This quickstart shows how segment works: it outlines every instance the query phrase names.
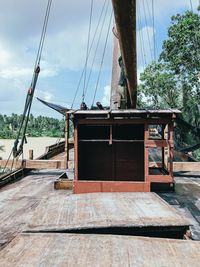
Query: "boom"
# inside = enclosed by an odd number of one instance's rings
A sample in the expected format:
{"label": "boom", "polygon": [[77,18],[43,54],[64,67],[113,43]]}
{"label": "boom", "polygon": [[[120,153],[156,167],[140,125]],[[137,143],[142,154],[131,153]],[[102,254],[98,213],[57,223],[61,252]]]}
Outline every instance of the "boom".
{"label": "boom", "polygon": [[117,34],[119,41],[120,48],[123,62],[125,70],[126,79],[127,79],[128,99],[127,108],[136,108],[137,96],[137,64],[136,41],[136,0],[124,0],[126,1],[118,0],[112,0],[115,18]]}

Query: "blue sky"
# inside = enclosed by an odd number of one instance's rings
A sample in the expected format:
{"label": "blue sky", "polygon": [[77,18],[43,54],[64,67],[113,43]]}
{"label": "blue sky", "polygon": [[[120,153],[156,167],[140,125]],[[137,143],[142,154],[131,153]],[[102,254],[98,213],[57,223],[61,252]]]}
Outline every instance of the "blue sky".
{"label": "blue sky", "polygon": [[[85,63],[89,21],[89,12],[91,0],[86,0],[82,1],[78,0],[53,0],[52,8],[44,48],[41,64],[41,72],[36,90],[35,95],[45,100],[67,106],[71,105],[83,67]],[[22,0],[17,1],[13,0],[0,0],[1,7],[0,14],[0,113],[8,114],[13,113],[22,113],[27,90],[30,85],[36,55],[42,27],[47,0],[36,0],[32,1]],[[190,9],[190,0],[154,0],[155,6],[155,29],[152,28],[152,17],[149,15],[148,8],[151,4],[152,0],[138,0],[138,6],[140,10],[138,33],[138,72],[140,73],[144,67],[141,52],[140,35],[141,31],[144,41],[145,52],[147,64],[152,61],[151,52],[148,43],[148,34],[152,47],[153,31],[155,31],[156,36],[157,56],[161,49],[163,40],[166,38],[171,16],[178,13],[183,13],[186,9]],[[109,97],[109,93],[111,81],[112,49],[112,31],[110,30],[109,38],[101,76],[97,92],[96,100],[107,104]],[[90,106],[93,98],[107,30],[109,18],[112,9],[110,0],[109,10],[99,47],[85,101]],[[49,109],[34,99],[32,109],[32,113],[36,115],[59,117],[59,114]],[[94,8],[91,33],[94,33],[104,0],[94,0]],[[79,106],[83,89],[82,84],[74,106],[76,109]],[[194,9],[198,6],[199,0],[192,0]],[[88,64],[89,68],[91,64],[91,58],[89,58]],[[144,14],[146,9],[146,20]],[[95,52],[93,49],[91,55]]]}

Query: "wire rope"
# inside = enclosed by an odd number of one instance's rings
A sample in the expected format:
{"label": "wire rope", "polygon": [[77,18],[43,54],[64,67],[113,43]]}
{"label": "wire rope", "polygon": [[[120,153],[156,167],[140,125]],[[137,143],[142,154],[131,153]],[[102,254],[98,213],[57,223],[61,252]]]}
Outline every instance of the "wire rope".
{"label": "wire rope", "polygon": [[109,4],[109,0],[106,7],[106,9],[105,14],[103,20],[101,28],[99,34],[97,42],[96,47],[94,54],[93,60],[92,63],[90,70],[90,71],[87,82],[86,87],[85,96],[86,96],[89,85],[90,80],[92,72],[94,65],[96,59],[97,53],[99,46],[102,34],[106,19],[108,11]]}
{"label": "wire rope", "polygon": [[189,0],[190,6],[192,13],[194,11],[193,8],[192,0]]}
{"label": "wire rope", "polygon": [[82,96],[82,102],[84,102],[85,94],[85,90],[87,74],[88,56],[90,43],[91,31],[92,22],[93,8],[94,0],[91,0],[90,14],[89,25],[88,38],[87,43],[86,58],[85,64],[84,77],[83,93]]}
{"label": "wire rope", "polygon": [[[37,53],[35,62],[33,75],[31,85],[27,93],[24,110],[23,112],[22,119],[17,136],[16,141],[15,139],[14,145],[12,150],[13,152],[13,156],[16,157],[20,155],[23,151],[23,147],[24,143],[26,140],[26,136],[25,136],[28,123],[34,94],[38,78],[40,71],[40,62],[44,45],[49,19],[52,2],[52,0],[48,0],[43,24],[42,31],[39,43],[39,45]],[[22,136],[19,148],[18,147],[19,140],[20,136]]]}
{"label": "wire rope", "polygon": [[143,30],[142,32],[143,28],[142,28],[141,9],[139,2],[137,6],[138,6],[139,21],[138,19],[139,23],[139,26],[140,30],[139,31],[139,35],[141,39],[141,44],[143,52],[144,60],[144,65],[146,68],[147,64],[147,58],[145,48],[144,41]]}
{"label": "wire rope", "polygon": [[105,54],[107,46],[109,34],[111,26],[113,16],[113,12],[112,10],[110,18],[107,32],[106,37],[105,43],[103,51],[102,58],[101,62],[98,76],[95,90],[93,99],[92,104],[92,108],[94,105],[95,100],[98,87],[99,83],[102,70],[103,62],[104,62]]}
{"label": "wire rope", "polygon": [[152,0],[152,20],[153,34],[153,44],[154,58],[155,63],[156,61],[156,39],[155,24],[155,11],[154,0]]}
{"label": "wire rope", "polygon": [[[93,39],[91,43],[90,49],[89,50],[88,57],[89,57],[94,43],[96,36],[97,33],[99,28],[100,24],[103,14],[105,7],[107,1],[110,1],[108,0],[104,0],[104,2],[99,18],[96,29],[94,34]],[[85,68],[86,62],[85,64],[80,77],[78,82],[76,90],[74,96],[71,107],[72,110],[77,97],[81,84],[85,70]]]}
{"label": "wire rope", "polygon": [[144,12],[145,26],[146,26],[147,38],[150,51],[150,53],[152,61],[153,61],[153,53],[151,45],[150,36],[148,24],[147,18],[147,14],[145,6],[145,4],[144,0],[142,0],[143,8]]}

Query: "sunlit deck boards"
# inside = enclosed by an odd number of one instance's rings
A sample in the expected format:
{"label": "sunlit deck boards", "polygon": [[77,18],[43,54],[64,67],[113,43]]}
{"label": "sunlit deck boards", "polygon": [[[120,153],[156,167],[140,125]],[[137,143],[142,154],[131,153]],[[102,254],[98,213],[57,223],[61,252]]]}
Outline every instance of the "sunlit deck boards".
{"label": "sunlit deck boards", "polygon": [[13,240],[5,249],[0,252],[0,266],[5,267],[26,267],[24,266],[33,267],[41,266],[56,267],[62,266],[95,267],[103,267],[107,266],[120,267],[132,266],[143,267],[166,266],[170,267],[174,266],[179,267],[198,267],[200,260],[200,242],[173,240],[151,238],[137,237],[90,235],[80,235],[48,233],[49,234],[22,234]]}
{"label": "sunlit deck boards", "polygon": [[53,231],[57,232],[68,231],[76,232],[105,233],[117,233],[137,235],[138,232],[142,235],[151,235],[159,236],[161,235],[168,236],[163,234],[166,231],[170,237],[169,229],[176,232],[180,230],[181,234],[190,224],[172,207],[165,202],[154,193],[96,193],[92,194],[71,195],[63,199],[58,198],[60,197],[53,197],[43,201],[40,204],[37,208],[27,230],[34,231],[38,231],[49,232]]}
{"label": "sunlit deck boards", "polygon": [[27,228],[27,223],[30,222],[32,216],[36,208],[42,200],[51,198],[56,195],[60,200],[65,199],[68,192],[58,191],[54,191],[54,181],[61,173],[57,171],[46,171],[35,172],[17,182],[0,189],[0,249],[13,239],[16,235]]}

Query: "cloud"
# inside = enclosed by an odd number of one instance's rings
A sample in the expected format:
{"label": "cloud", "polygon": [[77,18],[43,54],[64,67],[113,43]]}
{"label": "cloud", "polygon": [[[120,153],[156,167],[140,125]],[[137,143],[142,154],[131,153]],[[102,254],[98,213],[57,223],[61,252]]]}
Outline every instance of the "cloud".
{"label": "cloud", "polygon": [[53,100],[54,99],[54,95],[48,91],[37,90],[36,95],[36,97],[41,98],[43,100],[48,102]]}
{"label": "cloud", "polygon": [[0,75],[2,78],[11,79],[18,78],[26,76],[30,76],[32,74],[32,70],[27,68],[19,68],[15,67],[11,67],[6,69],[0,70]]}
{"label": "cloud", "polygon": [[10,58],[10,53],[0,46],[0,59],[1,65],[3,65],[7,64]]}
{"label": "cloud", "polygon": [[110,106],[110,99],[111,91],[111,87],[112,86],[108,85],[104,87],[103,96],[102,101],[102,105],[105,106]]}
{"label": "cloud", "polygon": [[[48,101],[56,99],[69,100],[73,99],[75,89],[76,89],[80,73],[84,65],[86,53],[90,6],[90,1],[70,0],[58,0],[53,2],[44,47],[41,64],[41,71],[38,82],[37,88],[39,88],[38,96]],[[19,1],[8,0],[1,1],[0,18],[0,95],[1,108],[0,112],[17,111],[21,112],[26,94],[27,89],[30,85],[42,27],[47,1],[36,0],[34,1],[21,0]],[[138,60],[139,74],[143,64],[141,45],[139,39],[139,34],[143,35],[147,63],[150,63],[152,58],[148,42],[147,30],[149,33],[149,38],[152,46],[152,38],[154,30],[161,40],[165,37],[170,20],[170,16],[178,12],[182,12],[185,8],[189,8],[189,1],[177,0],[170,0],[166,1],[154,0],[155,6],[155,21],[156,29],[153,29],[151,17],[147,11],[147,23],[145,23],[145,16],[142,1],[137,1],[141,6],[141,18],[142,22],[138,34]],[[112,60],[112,34],[111,32],[102,72],[103,76],[102,80],[103,85],[109,84],[111,70],[110,68]],[[103,33],[103,37],[100,43],[100,48],[97,53],[97,58],[94,65],[93,76],[97,75],[102,55],[102,49],[104,44],[107,28],[108,18]],[[94,0],[94,12],[92,22],[92,32],[93,34],[101,11],[103,0]],[[98,99],[102,99],[103,105],[109,105],[110,93],[110,87],[106,86],[98,95]],[[33,106],[33,112],[39,113],[46,112],[47,108],[43,108],[36,102]],[[193,0],[193,7],[198,6],[198,0]],[[94,82],[91,80],[91,88],[95,87]],[[152,0],[147,0],[149,8]],[[91,58],[88,64],[90,66]]]}

